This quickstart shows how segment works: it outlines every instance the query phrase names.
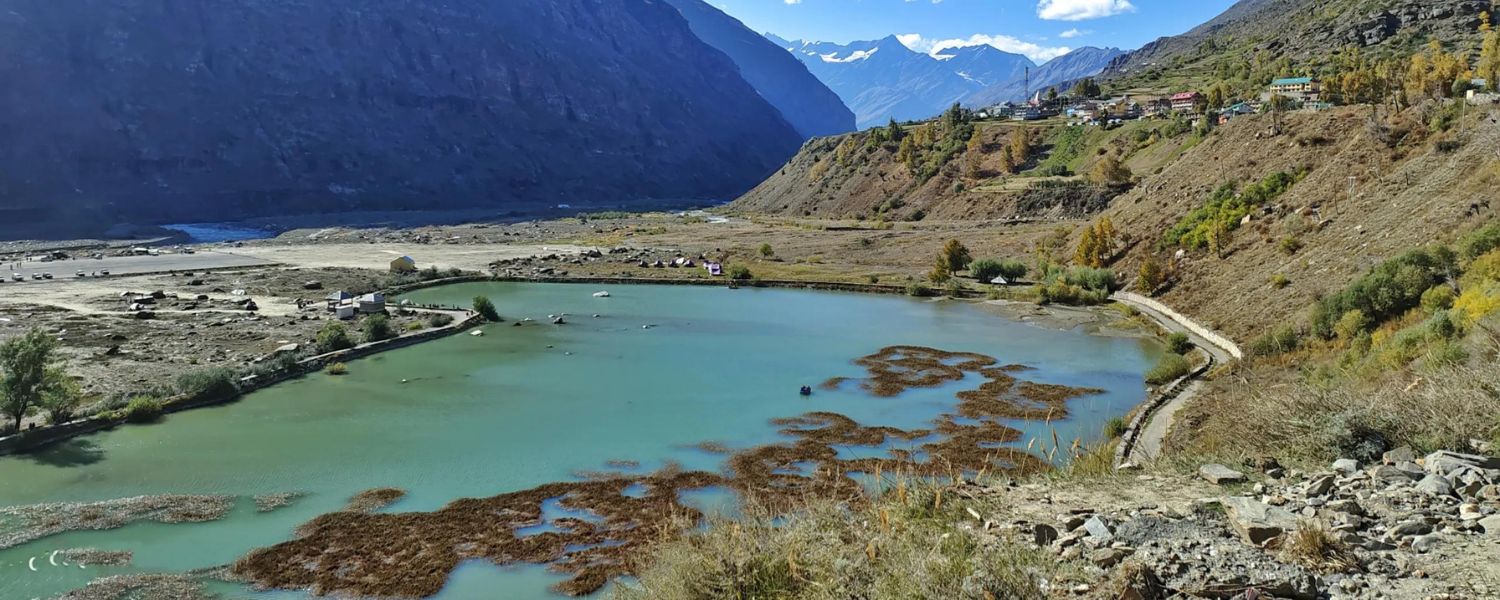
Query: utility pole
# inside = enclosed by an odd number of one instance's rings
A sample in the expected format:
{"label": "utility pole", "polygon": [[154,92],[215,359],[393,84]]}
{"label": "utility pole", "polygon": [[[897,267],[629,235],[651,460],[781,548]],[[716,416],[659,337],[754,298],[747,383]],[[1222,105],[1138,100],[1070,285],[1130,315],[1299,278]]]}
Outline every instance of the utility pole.
{"label": "utility pole", "polygon": [[1028,103],[1031,99],[1030,82],[1030,66],[1025,67],[1024,90],[1023,89],[1024,96]]}

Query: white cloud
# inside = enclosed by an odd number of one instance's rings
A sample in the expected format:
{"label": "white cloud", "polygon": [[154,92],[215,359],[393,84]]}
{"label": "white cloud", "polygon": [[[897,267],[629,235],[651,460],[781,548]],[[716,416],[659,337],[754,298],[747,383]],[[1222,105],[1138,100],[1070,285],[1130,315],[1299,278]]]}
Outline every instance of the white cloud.
{"label": "white cloud", "polygon": [[1036,62],[1044,62],[1070,52],[1072,48],[1044,46],[1006,35],[973,34],[968,38],[959,38],[938,40],[925,38],[917,33],[897,35],[897,39],[904,45],[913,50],[935,56],[942,56],[942,51],[950,48],[976,46],[987,44],[1003,51],[1024,55]]}
{"label": "white cloud", "polygon": [[1077,21],[1107,17],[1134,11],[1136,7],[1128,0],[1039,0],[1037,7],[1037,14],[1042,19],[1048,20]]}
{"label": "white cloud", "polygon": [[800,4],[802,0],[783,0],[784,4],[791,5]]}
{"label": "white cloud", "polygon": [[1065,39],[1070,39],[1080,37],[1091,34],[1093,31],[1082,30],[1075,28],[1059,33],[1059,37]]}

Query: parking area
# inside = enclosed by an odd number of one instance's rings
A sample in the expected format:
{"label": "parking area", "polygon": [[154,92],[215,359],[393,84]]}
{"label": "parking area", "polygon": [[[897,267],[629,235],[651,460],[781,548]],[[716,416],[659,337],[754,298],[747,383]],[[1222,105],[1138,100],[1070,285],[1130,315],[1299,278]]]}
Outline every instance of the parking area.
{"label": "parking area", "polygon": [[[179,253],[164,253],[157,255],[119,256],[109,256],[101,258],[75,258],[47,261],[38,260],[8,261],[0,265],[0,276],[6,280],[0,285],[57,283],[78,280],[80,271],[84,278],[175,271],[193,271],[269,265],[274,263],[265,259],[217,251],[199,251],[191,254]],[[44,278],[48,274],[52,275],[51,279]]]}

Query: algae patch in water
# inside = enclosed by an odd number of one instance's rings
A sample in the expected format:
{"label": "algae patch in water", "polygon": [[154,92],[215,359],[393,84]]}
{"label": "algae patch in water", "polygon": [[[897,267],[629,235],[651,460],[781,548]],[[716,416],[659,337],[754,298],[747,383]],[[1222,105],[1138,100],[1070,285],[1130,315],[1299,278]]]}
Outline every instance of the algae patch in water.
{"label": "algae patch in water", "polygon": [[116,529],[136,521],[153,521],[163,523],[190,523],[214,521],[223,518],[233,506],[235,497],[224,495],[153,495],[86,503],[69,502],[40,504],[0,508],[0,549],[6,549],[46,537],[72,531]]}
{"label": "algae patch in water", "polygon": [[[977,389],[959,392],[957,414],[937,415],[929,429],[865,426],[839,413],[819,412],[772,420],[791,441],[729,453],[725,473],[685,472],[674,466],[645,476],[616,472],[588,473],[578,481],[554,483],[482,499],[460,499],[434,512],[386,514],[373,511],[402,497],[400,490],[373,490],[360,494],[345,511],[320,516],[298,528],[299,538],[255,551],[233,564],[233,574],[265,588],[306,589],[313,593],[384,597],[427,597],[439,593],[458,564],[479,558],[501,566],[522,563],[541,564],[572,577],[554,588],[572,596],[595,592],[614,577],[634,574],[647,547],[680,534],[684,524],[700,522],[701,512],[682,502],[683,491],[726,486],[745,500],[776,510],[792,510],[809,498],[835,498],[856,503],[868,500],[863,485],[850,474],[900,473],[919,476],[951,477],[987,471],[1040,472],[1051,464],[1021,448],[1003,446],[1020,440],[1021,432],[998,421],[1002,419],[1057,419],[1065,415],[1068,400],[1103,391],[1023,381],[1012,375],[1029,369],[1019,365],[997,366],[998,360],[985,355],[911,346],[893,346],[854,361],[870,372],[860,385],[876,398],[891,398],[909,389],[937,387],[977,373],[988,380]],[[846,458],[839,451],[852,447],[884,449],[885,457]],[[548,503],[568,512],[548,519]],[[639,465],[614,460],[611,467],[632,468]],[[729,450],[705,442],[704,451]],[[904,441],[915,448],[894,447]]]}

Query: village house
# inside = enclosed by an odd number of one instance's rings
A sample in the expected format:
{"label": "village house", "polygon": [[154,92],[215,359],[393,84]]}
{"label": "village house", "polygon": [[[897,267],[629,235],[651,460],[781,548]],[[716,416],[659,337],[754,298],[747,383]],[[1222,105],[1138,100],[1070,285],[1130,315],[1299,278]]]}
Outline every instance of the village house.
{"label": "village house", "polygon": [[1198,103],[1202,96],[1199,92],[1194,91],[1192,92],[1186,92],[1175,94],[1169,98],[1172,111],[1184,112],[1189,113],[1196,112]]}
{"label": "village house", "polygon": [[415,260],[409,256],[402,256],[395,259],[390,262],[390,272],[401,274],[413,273],[417,271]]}
{"label": "village house", "polygon": [[336,310],[339,306],[352,303],[354,296],[346,291],[338,291],[329,294],[326,298],[328,310]]}
{"label": "village house", "polygon": [[1282,78],[1274,80],[1270,86],[1267,96],[1279,95],[1300,101],[1317,101],[1321,92],[1321,82],[1315,78],[1307,77],[1299,77],[1295,78]]}
{"label": "village house", "polygon": [[386,308],[386,300],[384,294],[379,292],[359,296],[355,303],[360,314],[372,314],[383,313]]}

